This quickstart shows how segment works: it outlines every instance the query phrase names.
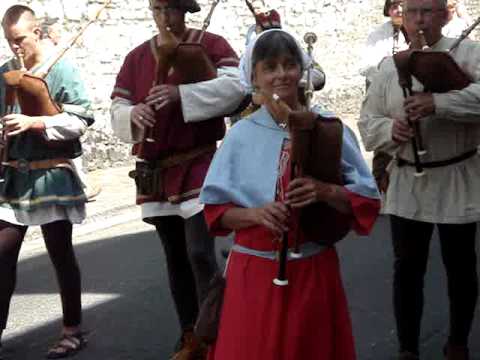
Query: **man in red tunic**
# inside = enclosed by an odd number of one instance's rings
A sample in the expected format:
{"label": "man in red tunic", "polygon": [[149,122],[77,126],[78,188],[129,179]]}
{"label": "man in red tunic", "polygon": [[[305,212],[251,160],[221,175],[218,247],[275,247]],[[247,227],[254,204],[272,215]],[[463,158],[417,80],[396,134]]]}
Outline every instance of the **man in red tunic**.
{"label": "man in red tunic", "polygon": [[[225,130],[223,115],[235,110],[243,98],[243,89],[238,78],[238,58],[226,40],[217,35],[185,27],[185,12],[193,13],[201,10],[195,0],[151,0],[150,5],[159,33],[130,52],[126,58],[118,76],[112,96],[113,101],[111,110],[113,131],[124,141],[134,143],[133,154],[137,156],[137,167],[132,174],[137,184],[137,203],[141,205],[143,220],[155,226],[163,244],[166,256],[171,290],[182,330],[180,345],[171,359],[202,359],[206,350],[193,335],[192,328],[198,314],[198,305],[205,296],[209,280],[217,269],[213,239],[208,233],[203,216],[203,206],[198,203],[198,195],[211,160],[216,149],[216,142],[224,137]],[[189,54],[191,49],[201,52],[191,58]],[[211,69],[202,74],[198,68]],[[202,60],[201,51],[205,56],[206,62]],[[191,68],[195,76],[188,74]]]}

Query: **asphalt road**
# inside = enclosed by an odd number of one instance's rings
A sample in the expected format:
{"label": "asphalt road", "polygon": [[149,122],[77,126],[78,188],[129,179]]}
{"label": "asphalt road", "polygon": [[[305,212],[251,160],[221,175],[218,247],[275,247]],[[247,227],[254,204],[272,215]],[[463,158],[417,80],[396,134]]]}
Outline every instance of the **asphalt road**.
{"label": "asphalt road", "polygon": [[[133,221],[88,235],[79,236],[76,240],[76,249],[83,275],[84,326],[89,332],[89,347],[76,356],[76,360],[166,360],[179,334],[172,302],[168,291],[164,257],[159,240],[151,228],[139,221]],[[370,237],[351,237],[343,241],[339,248],[345,287],[349,298],[359,360],[373,359],[378,360],[391,359],[396,351],[396,341],[391,301],[392,255],[386,219],[381,218]],[[53,272],[48,257],[43,250],[43,243],[37,240],[25,243],[18,269],[18,286],[12,304],[9,326],[4,335],[4,345],[7,351],[7,359],[24,360],[43,359],[46,350],[59,334],[60,326],[60,304]],[[431,245],[431,256],[426,283],[426,301],[422,333],[422,360],[442,360],[441,349],[446,337],[448,321],[448,309],[444,273],[441,263],[437,238]],[[471,340],[472,359],[480,360],[480,307],[478,308]],[[219,248],[228,243],[223,239],[218,239]]]}

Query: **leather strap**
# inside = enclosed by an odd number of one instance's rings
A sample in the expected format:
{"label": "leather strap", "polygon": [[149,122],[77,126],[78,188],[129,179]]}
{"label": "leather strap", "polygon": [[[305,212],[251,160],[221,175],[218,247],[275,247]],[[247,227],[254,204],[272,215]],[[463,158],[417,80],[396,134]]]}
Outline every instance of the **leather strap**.
{"label": "leather strap", "polygon": [[155,168],[162,169],[169,168],[174,166],[179,165],[194,159],[204,154],[210,153],[214,153],[216,150],[216,144],[210,144],[205,146],[199,147],[192,150],[180,153],[176,153],[154,161],[146,161],[149,163],[153,164]]}
{"label": "leather strap", "polygon": [[[436,161],[426,162],[421,162],[422,168],[433,168],[442,167],[454,164],[465,160],[473,156],[478,153],[478,149],[474,149],[453,158],[449,159]],[[397,156],[396,161],[398,167],[407,166],[415,166],[415,163],[398,157]]]}
{"label": "leather strap", "polygon": [[48,169],[60,167],[64,167],[73,170],[70,159],[66,158],[57,158],[55,159],[50,159],[34,161],[28,161],[23,159],[4,162],[1,165],[13,167],[22,172],[27,172],[31,170]]}

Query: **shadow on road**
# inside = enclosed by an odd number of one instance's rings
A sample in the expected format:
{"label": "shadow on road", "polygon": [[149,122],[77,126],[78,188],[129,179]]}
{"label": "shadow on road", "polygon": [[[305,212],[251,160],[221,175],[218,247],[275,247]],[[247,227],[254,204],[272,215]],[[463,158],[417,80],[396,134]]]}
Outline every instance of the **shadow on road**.
{"label": "shadow on road", "polygon": [[[383,360],[392,359],[397,350],[396,332],[393,311],[392,300],[393,256],[388,218],[382,215],[378,220],[372,233],[369,237],[361,237],[349,235],[348,239],[343,240],[338,247],[341,260],[343,278],[350,307],[358,357],[359,360]],[[443,360],[442,349],[448,335],[448,302],[445,273],[441,259],[438,235],[435,230],[430,246],[430,257],[425,282],[425,301],[421,337],[421,360]],[[478,305],[470,340],[471,360],[480,360],[480,308]],[[477,270],[480,274],[480,264],[477,264]],[[478,247],[478,230],[477,232],[477,249]]]}
{"label": "shadow on road", "polygon": [[[154,231],[109,238],[76,246],[76,251],[82,270],[84,300],[93,294],[113,294],[115,298],[84,310],[84,327],[91,332],[88,350],[78,354],[75,359],[103,360],[130,359],[167,359],[178,335],[176,316],[168,291],[164,258],[160,242]],[[52,267],[46,254],[26,260],[19,264],[18,285],[15,295],[55,294],[58,292]],[[43,325],[13,338],[4,344],[11,353],[11,358],[20,360],[41,359],[49,345],[56,340],[60,326],[60,321],[54,321]],[[55,305],[59,305],[59,298],[54,298]]]}
{"label": "shadow on road", "polygon": [[[80,360],[121,360],[125,359],[142,360],[166,360],[179,334],[176,317],[167,284],[167,277],[163,252],[160,241],[153,231],[149,231],[102,239],[94,242],[75,245],[83,275],[84,303],[91,296],[109,295],[105,300],[84,309],[84,324],[86,329],[91,331],[89,347],[74,358]],[[359,360],[373,359],[378,360],[390,359],[396,351],[396,340],[391,301],[392,255],[389,232],[385,218],[380,218],[371,237],[357,237],[351,235],[339,245],[343,277],[350,304]],[[431,248],[431,259],[426,280],[426,296],[422,336],[422,360],[441,360],[440,350],[445,340],[448,322],[448,309],[444,273],[439,254],[438,238],[434,238]],[[60,328],[60,320],[49,321],[30,330],[8,338],[4,345],[8,348],[9,359],[24,360],[42,359],[47,348],[55,340]],[[18,285],[16,295],[29,301],[27,295],[58,294],[52,268],[46,254],[23,260],[19,265]],[[471,339],[473,359],[480,359],[480,315],[478,310]],[[59,300],[56,296],[51,305],[59,306]],[[30,303],[30,309],[36,307]]]}

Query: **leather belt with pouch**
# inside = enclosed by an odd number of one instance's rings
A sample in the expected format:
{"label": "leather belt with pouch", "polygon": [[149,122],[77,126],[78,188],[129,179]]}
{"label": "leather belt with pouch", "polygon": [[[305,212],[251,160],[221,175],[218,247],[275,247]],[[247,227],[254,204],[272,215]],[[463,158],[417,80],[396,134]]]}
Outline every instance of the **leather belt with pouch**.
{"label": "leather belt with pouch", "polygon": [[129,176],[135,180],[137,188],[137,193],[140,195],[152,196],[160,192],[162,188],[162,178],[163,170],[186,163],[202,155],[216,151],[216,144],[210,144],[186,152],[176,153],[156,160],[146,161],[137,161],[135,169],[129,172]]}
{"label": "leather belt with pouch", "polygon": [[56,168],[60,167],[67,168],[73,171],[72,165],[71,164],[71,160],[67,158],[58,158],[54,159],[49,159],[32,161],[28,161],[24,159],[13,160],[11,161],[2,162],[2,165],[12,167],[23,173],[27,173],[31,170],[47,169]]}

